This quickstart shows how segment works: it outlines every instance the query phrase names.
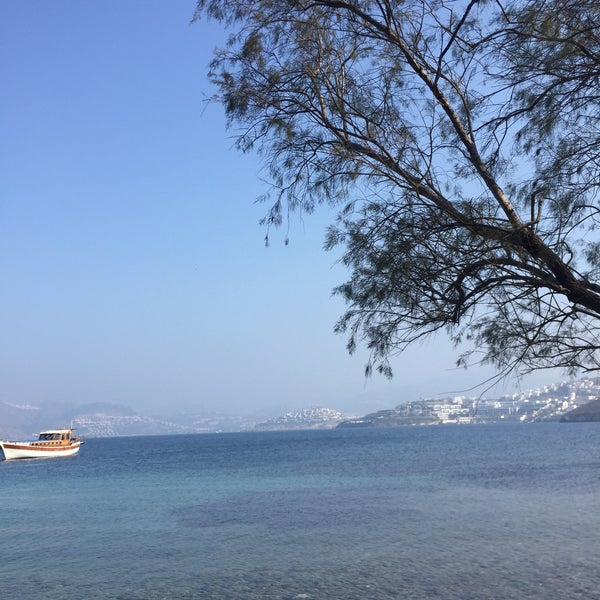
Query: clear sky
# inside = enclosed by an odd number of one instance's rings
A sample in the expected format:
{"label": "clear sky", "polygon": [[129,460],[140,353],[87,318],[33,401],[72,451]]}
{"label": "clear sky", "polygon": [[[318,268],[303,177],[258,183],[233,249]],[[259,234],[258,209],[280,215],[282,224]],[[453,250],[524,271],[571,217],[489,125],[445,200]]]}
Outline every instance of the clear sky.
{"label": "clear sky", "polygon": [[[344,338],[333,333],[333,324],[344,308],[341,300],[331,297],[331,289],[346,278],[334,255],[322,250],[325,228],[332,216],[328,209],[291,221],[289,246],[284,246],[285,231],[272,232],[272,245],[266,249],[258,222],[266,208],[253,200],[267,189],[258,159],[236,152],[220,106],[204,103],[213,91],[205,75],[212,52],[224,35],[213,22],[190,24],[195,4],[193,0],[139,0],[71,1],[21,0],[0,6],[0,279],[0,401],[35,404],[51,402],[115,402],[155,414],[179,408],[233,413],[270,412],[320,405],[360,414],[427,396],[458,392],[487,378],[490,370],[455,370],[455,352],[441,336],[393,360],[395,379],[363,378],[365,354],[347,355]],[[549,379],[539,375],[520,386]]]}

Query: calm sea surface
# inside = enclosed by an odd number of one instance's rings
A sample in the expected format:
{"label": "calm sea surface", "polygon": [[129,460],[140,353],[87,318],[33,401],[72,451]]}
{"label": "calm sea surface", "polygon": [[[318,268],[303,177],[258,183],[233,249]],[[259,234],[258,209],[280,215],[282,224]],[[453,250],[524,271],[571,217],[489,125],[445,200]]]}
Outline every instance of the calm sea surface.
{"label": "calm sea surface", "polygon": [[363,429],[316,432],[256,433],[102,439],[89,439],[76,458],[0,462],[0,597],[22,600],[69,597],[91,599],[305,599],[375,600],[382,599],[600,599],[600,424],[556,424],[424,427],[383,430]]}

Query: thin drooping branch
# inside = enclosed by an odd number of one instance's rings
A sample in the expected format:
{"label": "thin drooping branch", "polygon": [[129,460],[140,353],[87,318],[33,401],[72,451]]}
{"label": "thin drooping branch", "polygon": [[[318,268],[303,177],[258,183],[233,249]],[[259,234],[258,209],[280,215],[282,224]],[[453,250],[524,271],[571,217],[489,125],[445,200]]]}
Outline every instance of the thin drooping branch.
{"label": "thin drooping branch", "polygon": [[349,306],[336,329],[350,333],[350,350],[362,339],[382,372],[389,373],[388,357],[420,337],[443,328],[458,342],[471,341],[499,368],[542,369],[552,363],[569,368],[598,365],[594,332],[600,335],[600,245],[594,240],[600,190],[600,126],[599,97],[600,15],[591,0],[485,2],[478,0],[279,0],[199,0],[197,16],[207,14],[236,29],[228,46],[217,53],[210,72],[232,124],[243,128],[238,140],[242,151],[259,150],[272,176],[275,197],[266,223],[280,224],[283,209],[310,212],[321,202],[341,206],[337,223],[330,228],[326,247],[342,246],[351,278],[337,289]]}

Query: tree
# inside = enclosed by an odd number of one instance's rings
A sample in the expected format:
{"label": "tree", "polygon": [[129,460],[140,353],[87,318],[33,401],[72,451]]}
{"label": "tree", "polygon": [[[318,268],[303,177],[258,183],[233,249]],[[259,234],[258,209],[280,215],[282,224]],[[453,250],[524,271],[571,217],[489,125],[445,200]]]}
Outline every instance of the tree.
{"label": "tree", "polygon": [[465,350],[458,362],[490,362],[505,373],[561,366],[571,371],[600,369],[600,245],[597,241],[600,137],[600,10],[593,0],[466,1],[452,0],[199,0],[195,19],[206,15],[225,24],[232,32],[227,46],[216,51],[210,72],[230,125],[238,127],[238,148],[260,152],[273,180],[265,226],[278,225],[288,210],[311,211],[322,201],[339,207],[338,218],[329,230],[325,247],[341,246],[350,279],[335,290],[345,298],[348,308],[335,327],[349,335],[349,351],[364,342],[371,351],[368,367],[390,375],[389,357],[423,336],[445,329],[457,345],[468,341],[478,354]]}

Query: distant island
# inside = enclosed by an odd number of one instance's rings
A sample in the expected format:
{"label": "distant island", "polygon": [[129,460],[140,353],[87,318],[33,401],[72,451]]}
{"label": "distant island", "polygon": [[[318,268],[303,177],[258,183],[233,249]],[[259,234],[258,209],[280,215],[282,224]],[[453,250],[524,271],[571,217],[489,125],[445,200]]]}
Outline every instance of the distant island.
{"label": "distant island", "polygon": [[600,420],[600,383],[594,379],[583,379],[572,382],[563,382],[496,398],[481,398],[461,396],[423,399],[399,404],[394,408],[379,411],[362,416],[348,416],[333,408],[313,407],[287,412],[280,416],[261,420],[250,416],[228,416],[211,413],[174,414],[158,418],[139,414],[127,407],[106,403],[79,405],[60,403],[42,406],[22,405],[0,401],[0,438],[9,439],[27,438],[50,426],[73,426],[82,437],[109,437],[139,435],[162,435],[254,431],[274,431],[368,427],[390,427],[452,424],[459,425],[487,423],[526,423],[544,421],[579,422]]}

